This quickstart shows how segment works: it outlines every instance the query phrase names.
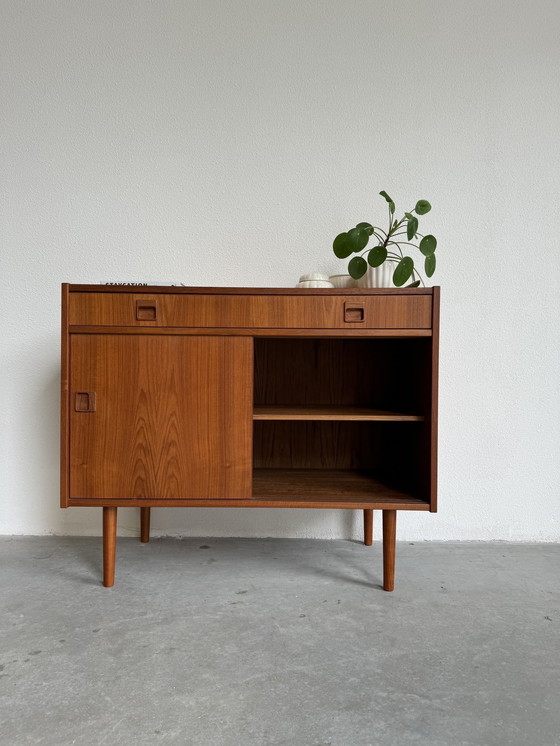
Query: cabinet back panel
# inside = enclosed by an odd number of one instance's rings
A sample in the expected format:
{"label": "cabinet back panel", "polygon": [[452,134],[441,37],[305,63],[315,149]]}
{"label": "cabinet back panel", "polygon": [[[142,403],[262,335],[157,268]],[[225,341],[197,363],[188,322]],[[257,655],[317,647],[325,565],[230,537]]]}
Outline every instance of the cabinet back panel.
{"label": "cabinet back panel", "polygon": [[274,469],[361,470],[374,471],[388,484],[408,492],[419,499],[428,500],[429,485],[424,464],[426,443],[429,439],[429,429],[422,422],[341,422],[269,421],[254,423],[254,468]]}
{"label": "cabinet back panel", "polygon": [[309,405],[358,406],[399,411],[421,415],[427,414],[430,406],[430,389],[424,384],[429,372],[431,339],[301,339],[257,338],[254,343],[255,365],[255,405]]}

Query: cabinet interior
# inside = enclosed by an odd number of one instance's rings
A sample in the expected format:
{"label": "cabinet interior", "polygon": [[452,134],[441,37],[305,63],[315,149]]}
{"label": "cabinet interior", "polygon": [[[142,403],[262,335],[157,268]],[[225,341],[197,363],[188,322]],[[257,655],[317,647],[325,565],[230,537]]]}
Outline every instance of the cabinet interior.
{"label": "cabinet interior", "polygon": [[[375,339],[255,338],[254,343],[254,446],[255,490],[294,493],[316,489],[334,493],[342,475],[349,481],[348,491],[369,490],[379,494],[386,488],[399,490],[403,497],[429,501],[429,451],[431,396],[430,378],[431,344],[430,338]],[[318,470],[322,471],[322,478],[317,482]],[[271,475],[267,485],[266,473]],[[328,488],[329,472],[332,479]]]}

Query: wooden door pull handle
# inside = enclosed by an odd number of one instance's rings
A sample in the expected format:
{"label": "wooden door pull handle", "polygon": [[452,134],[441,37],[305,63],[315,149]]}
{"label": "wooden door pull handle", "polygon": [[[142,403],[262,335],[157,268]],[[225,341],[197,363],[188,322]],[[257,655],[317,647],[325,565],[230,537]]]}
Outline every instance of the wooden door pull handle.
{"label": "wooden door pull handle", "polygon": [[365,310],[363,306],[356,305],[355,303],[344,303],[344,321],[348,323],[355,323],[364,322],[365,318]]}
{"label": "wooden door pull handle", "polygon": [[143,321],[153,321],[157,320],[157,300],[136,300],[136,320]]}
{"label": "wooden door pull handle", "polygon": [[96,412],[96,392],[76,392],[75,397],[75,412]]}

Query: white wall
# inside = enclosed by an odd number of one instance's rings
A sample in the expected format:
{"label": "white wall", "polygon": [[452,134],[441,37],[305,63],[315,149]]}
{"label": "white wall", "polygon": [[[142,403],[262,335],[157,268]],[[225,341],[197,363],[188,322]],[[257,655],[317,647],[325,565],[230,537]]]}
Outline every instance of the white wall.
{"label": "white wall", "polygon": [[[1,283],[2,449],[0,533],[99,533],[100,509],[58,509],[59,283],[107,279],[173,280],[195,285],[291,286],[304,270],[344,271],[330,251],[333,235],[360,220],[385,220],[384,203],[376,193],[385,188],[404,210],[423,197],[434,204],[424,223],[439,237],[437,283],[442,284],[440,514],[400,514],[400,539],[559,539],[559,276],[560,3],[555,0],[497,1],[273,0],[0,0],[2,127]],[[171,534],[341,537],[360,534],[358,515],[307,511],[154,510],[154,531]],[[120,510],[119,531],[137,532],[136,510]]]}

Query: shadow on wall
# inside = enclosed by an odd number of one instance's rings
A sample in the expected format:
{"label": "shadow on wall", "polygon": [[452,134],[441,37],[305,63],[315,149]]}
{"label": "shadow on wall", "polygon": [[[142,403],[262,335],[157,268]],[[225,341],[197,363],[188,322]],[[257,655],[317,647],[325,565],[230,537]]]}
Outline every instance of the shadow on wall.
{"label": "shadow on wall", "polygon": [[41,446],[36,463],[37,470],[42,479],[42,488],[35,499],[42,501],[35,513],[45,530],[63,534],[70,533],[71,517],[68,512],[59,510],[60,492],[60,388],[61,382],[59,365],[55,365],[48,376],[43,377],[44,388],[39,393],[38,400],[35,404],[35,431],[33,436]]}
{"label": "shadow on wall", "polygon": [[59,432],[60,368],[57,358],[58,340],[54,334],[33,339],[21,338],[13,346],[13,356],[9,363],[12,373],[11,395],[14,420],[11,427],[9,447],[10,457],[6,472],[6,503],[2,517],[8,533],[37,535],[50,532],[65,533],[65,528],[62,514],[59,510]]}
{"label": "shadow on wall", "polygon": [[[335,538],[361,536],[362,526],[362,512],[353,510],[316,510],[296,509],[174,508],[156,509],[152,509],[151,531],[153,536],[275,537],[296,538]],[[139,519],[134,519],[136,527],[134,531],[138,532]],[[123,528],[119,518],[119,529]]]}

